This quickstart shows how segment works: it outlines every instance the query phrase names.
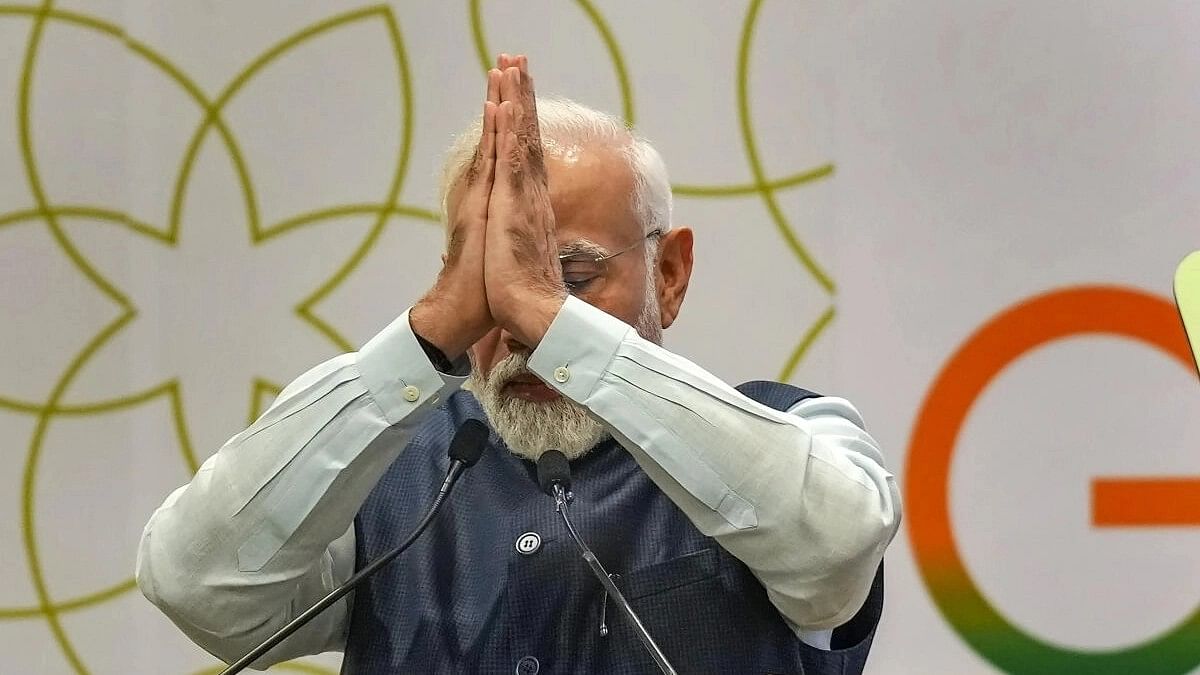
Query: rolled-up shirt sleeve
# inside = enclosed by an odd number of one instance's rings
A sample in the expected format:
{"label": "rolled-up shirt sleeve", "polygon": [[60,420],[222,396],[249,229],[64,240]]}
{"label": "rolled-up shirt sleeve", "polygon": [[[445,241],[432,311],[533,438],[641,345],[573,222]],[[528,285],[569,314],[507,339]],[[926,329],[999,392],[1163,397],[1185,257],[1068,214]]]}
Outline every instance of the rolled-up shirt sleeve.
{"label": "rolled-up shirt sleeve", "polygon": [[[136,575],[140,590],[193,640],[218,657],[230,662],[240,657],[349,577],[354,570],[353,518],[375,484],[407,444],[420,418],[466,378],[437,372],[410,329],[407,311],[357,352],[338,356],[309,370],[286,387],[268,411],[205,461],[190,483],[174,491],[148,521],[139,544]],[[342,648],[349,619],[344,599],[253,665],[259,667],[297,656]]]}
{"label": "rolled-up shirt sleeve", "polygon": [[577,299],[569,297],[529,360],[531,370],[566,397],[582,405],[603,422],[655,482],[703,532],[745,563],[762,583],[773,603],[799,634],[833,628],[850,619],[865,600],[884,551],[897,530],[901,517],[899,493],[895,478],[884,468],[882,453],[865,429],[858,411],[845,399],[826,397],[805,400],[784,413],[755,402],[695,364],[641,338],[629,325]]}

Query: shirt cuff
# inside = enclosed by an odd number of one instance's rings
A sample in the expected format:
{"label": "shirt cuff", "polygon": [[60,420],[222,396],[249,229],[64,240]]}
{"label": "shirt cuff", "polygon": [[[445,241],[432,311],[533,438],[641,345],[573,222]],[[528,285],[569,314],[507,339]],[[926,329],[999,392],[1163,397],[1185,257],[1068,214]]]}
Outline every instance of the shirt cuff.
{"label": "shirt cuff", "polygon": [[633,328],[622,321],[576,298],[568,296],[552,323],[528,361],[528,368],[560,394],[580,404],[591,395],[600,379],[607,371],[616,353],[628,334]]}
{"label": "shirt cuff", "polygon": [[361,379],[389,423],[394,425],[421,406],[438,404],[446,390],[458,389],[466,378],[461,376],[439,373],[422,348],[411,328],[408,310],[364,345],[357,355],[357,363]]}

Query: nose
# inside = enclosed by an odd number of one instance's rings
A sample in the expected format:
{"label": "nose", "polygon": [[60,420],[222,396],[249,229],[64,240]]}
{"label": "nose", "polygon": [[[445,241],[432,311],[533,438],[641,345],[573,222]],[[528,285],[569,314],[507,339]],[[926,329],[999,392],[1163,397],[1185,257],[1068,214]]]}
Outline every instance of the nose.
{"label": "nose", "polygon": [[515,354],[519,353],[527,356],[533,351],[530,347],[517,340],[517,338],[506,330],[502,330],[500,336],[500,340],[509,353]]}

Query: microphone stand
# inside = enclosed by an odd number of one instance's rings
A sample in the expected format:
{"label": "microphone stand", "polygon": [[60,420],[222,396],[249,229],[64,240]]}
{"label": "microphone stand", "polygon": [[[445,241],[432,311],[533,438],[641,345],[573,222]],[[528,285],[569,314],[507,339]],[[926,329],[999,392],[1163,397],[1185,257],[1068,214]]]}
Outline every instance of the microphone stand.
{"label": "microphone stand", "polygon": [[571,537],[581,551],[583,558],[609,595],[613,597],[623,613],[634,625],[634,631],[661,671],[667,675],[677,675],[677,671],[673,668],[667,659],[624,596],[606,572],[597,558],[576,531],[568,515],[567,507],[571,497],[564,489],[561,483],[555,482],[552,487],[556,504],[556,509],[561,516]]}
{"label": "microphone stand", "polygon": [[487,427],[476,419],[468,419],[461,425],[450,442],[449,455],[451,462],[448,472],[431,506],[410,536],[395,548],[368,564],[312,606],[289,622],[265,641],[223,670],[218,675],[233,675],[243,670],[373,575],[380,569],[395,559],[417,540],[435,518],[450,492],[464,471],[472,466],[479,460],[488,437]]}
{"label": "microphone stand", "polygon": [[378,570],[392,561],[411,545],[424,531],[439,511],[448,491],[443,489],[437,496],[432,506],[412,534],[401,544],[361,569],[343,584],[325,596],[317,603],[296,617],[261,644],[222,671],[217,675],[233,675],[241,672],[253,662],[265,654],[314,618],[354,589]]}

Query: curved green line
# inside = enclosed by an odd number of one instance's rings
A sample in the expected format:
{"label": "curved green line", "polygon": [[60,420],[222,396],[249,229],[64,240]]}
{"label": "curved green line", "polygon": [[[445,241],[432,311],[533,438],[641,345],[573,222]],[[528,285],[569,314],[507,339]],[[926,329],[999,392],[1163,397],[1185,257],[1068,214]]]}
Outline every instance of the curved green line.
{"label": "curved green line", "polygon": [[831,305],[808,329],[789,357],[777,378],[778,381],[786,382],[792,377],[796,368],[813,343],[824,331],[835,317],[835,308]]}
{"label": "curved green line", "polygon": [[[206,132],[209,125],[214,126],[223,142],[234,166],[247,212],[247,217],[253,234],[258,218],[257,201],[244,156],[239,144],[226,123],[221,113],[223,105],[212,102],[192,79],[164,57],[141,42],[127,37],[125,43],[133,51],[157,67],[182,88],[205,113],[205,118],[201,123],[201,128]],[[161,237],[174,244],[177,240],[182,215],[183,197],[180,190],[186,191],[186,183],[181,185],[177,180],[173,194],[168,225]],[[190,163],[186,173],[190,174],[190,165],[194,160],[193,154],[185,154],[185,162]],[[192,140],[196,142],[196,149],[189,148],[190,153],[198,152],[199,142],[195,135]]]}
{"label": "curved green line", "polygon": [[[124,226],[133,231],[146,236],[166,241],[164,234],[147,223],[129,218],[125,213],[100,207],[83,205],[52,206],[45,212],[51,214],[55,217],[84,217],[114,223]],[[0,227],[39,219],[45,214],[35,208],[0,214]]]}
{"label": "curved green line", "polygon": [[[164,57],[137,40],[126,38],[126,44],[131,50],[156,66],[181,87],[205,113],[205,118],[201,123],[201,128],[206,132],[209,125],[215,127],[233,163],[252,231],[258,219],[257,201],[247,166],[239,144],[222,116],[221,111],[188,76]],[[182,184],[178,175],[174,188],[167,228],[161,237],[173,244],[177,241],[182,216],[183,196],[181,191],[186,192],[187,175],[182,175]],[[190,166],[199,148],[199,142],[203,137],[203,131],[192,139],[196,146],[193,150],[191,143],[184,157],[189,166],[184,174],[190,174]]]}
{"label": "curved green line", "polygon": [[0,408],[8,409],[17,412],[40,415],[82,416],[113,412],[139,405],[164,394],[169,394],[170,382],[146,390],[120,397],[82,404],[62,405],[51,408],[34,402],[24,401],[9,397],[0,397]]}
{"label": "curved green line", "polygon": [[0,5],[0,15],[8,15],[43,16],[47,18],[89,27],[119,39],[123,39],[124,31],[118,26],[97,18],[61,9],[39,7],[32,5],[7,5]]}
{"label": "curved green line", "polygon": [[616,72],[622,100],[622,114],[627,126],[631,128],[635,126],[635,119],[632,89],[624,60],[618,45],[609,26],[600,13],[589,0],[576,0],[577,4],[581,7],[600,33]]}
{"label": "curved green line", "polygon": [[[214,125],[224,107],[254,75],[289,49],[341,25],[359,20],[386,10],[378,5],[344,13],[316,23],[301,30],[275,44],[257,57],[233,79],[206,109],[205,117],[197,127],[186,149],[180,171],[177,175],[170,210],[168,230],[173,238],[177,233],[181,223],[183,205],[195,160],[209,127]],[[245,200],[247,217],[252,241],[257,242],[261,237],[257,204],[248,169],[240,151],[231,145],[230,154]],[[218,132],[226,139],[232,139],[232,135],[218,124]]]}
{"label": "curved green line", "polygon": [[[52,416],[44,410],[39,415],[26,460],[22,481],[22,531],[24,547],[34,589],[41,609],[61,650],[76,672],[81,673],[88,672],[66,634],[49,594],[40,561],[39,547],[36,540],[35,505],[37,470],[46,433]],[[104,328],[76,355],[52,390],[45,409],[54,409],[58,407],[58,401],[81,368],[96,351],[124,327],[135,315],[131,312],[127,312]]]}
{"label": "curved green line", "polygon": [[[65,613],[94,606],[124,594],[136,588],[136,582],[132,577],[124,581],[97,592],[53,604],[52,608],[55,613]],[[45,611],[40,605],[31,607],[20,607],[0,608],[0,621],[39,618],[45,616]]]}
{"label": "curved green line", "polygon": [[[413,128],[413,105],[409,64],[399,27],[389,7],[383,5],[380,9],[383,15],[392,41],[394,55],[396,59],[398,82],[403,101],[403,121],[400,139],[400,151],[392,181],[387,194],[381,203],[390,205],[397,202],[402,184],[406,175],[411,152]],[[372,229],[346,262],[324,283],[296,307],[297,314],[321,332],[343,351],[353,351],[350,342],[342,336],[328,323],[312,312],[312,307],[335,289],[363,259],[383,230],[389,214],[381,210]]]}
{"label": "curved green line", "polygon": [[56,216],[51,210],[34,158],[33,143],[30,124],[30,101],[32,86],[32,76],[47,14],[52,8],[52,0],[46,0],[38,12],[33,15],[33,22],[23,61],[18,96],[18,130],[21,158],[29,186],[35,202],[35,210],[46,222],[55,240],[75,266],[107,296],[123,310],[132,311],[132,305],[126,296],[95,270],[79,252],[62,230]]}
{"label": "curved green line", "polygon": [[[615,69],[622,102],[622,114],[627,126],[633,127],[635,123],[635,116],[631,81],[619,46],[609,25],[590,0],[575,0],[599,33]],[[483,24],[481,0],[469,0],[468,4],[472,39],[476,54],[482,68],[485,72],[494,66],[492,53],[487,42]]]}
{"label": "curved green line", "polygon": [[[267,227],[263,231],[267,239],[288,230],[315,222],[350,215],[376,214],[383,212],[390,216],[404,216],[440,224],[441,218],[434,210],[422,207],[400,204],[391,205],[367,203],[356,203],[325,208],[303,213]],[[59,217],[72,217],[91,218],[124,226],[132,230],[168,242],[165,234],[149,224],[129,218],[123,212],[89,205],[61,205],[49,207],[48,212]],[[38,220],[44,214],[34,208],[0,214],[0,227]]]}
{"label": "curved green line", "polygon": [[[37,545],[33,500],[37,464],[52,411],[59,409],[58,400],[83,365],[99,348],[137,315],[128,299],[106,279],[90,266],[66,236],[49,206],[35,166],[29,124],[29,105],[32,74],[44,24],[53,11],[48,0],[40,9],[31,12],[34,22],[26,52],[19,99],[19,122],[22,144],[22,157],[37,206],[35,213],[46,220],[59,244],[85,276],[125,310],[124,314],[108,326],[80,352],[57,383],[49,401],[41,409],[27,460],[23,486],[23,535],[30,572],[41,610],[67,660],[77,672],[86,673],[86,669],[66,634],[50,599],[41,567]],[[281,51],[301,41],[306,36],[302,34],[291,43],[261,57],[227,88],[219,104],[208,104],[200,90],[164,59],[138,43],[127,42],[135,52],[151,57],[152,62],[168,71],[207,111],[202,127],[217,126],[237,167],[253,229],[257,218],[251,184],[239,149],[224,123],[216,114],[251,74]],[[197,466],[187,435],[177,383],[173,383],[172,409],[185,459],[194,472]],[[64,14],[65,20],[96,28],[111,35],[124,35],[118,28],[75,15]],[[170,241],[175,240],[179,222],[177,216],[165,235],[144,224],[134,230]],[[326,29],[376,10],[342,16],[322,23]],[[118,222],[135,223],[122,214],[104,210],[90,215],[108,216]],[[181,210],[183,191],[178,184],[172,211],[177,215]],[[24,8],[8,8],[11,14],[26,13]],[[308,31],[309,36],[321,32],[321,26]],[[193,161],[195,149],[187,161]]]}
{"label": "curved green line", "polygon": [[268,394],[273,398],[277,397],[281,392],[283,388],[276,384],[260,378],[255,378],[252,384],[252,390],[249,407],[249,412],[247,421],[247,425],[253,424],[261,415],[265,409],[259,404],[264,394]]}
{"label": "curved green line", "polygon": [[[6,7],[7,13],[61,18],[66,21],[94,28],[110,35],[121,37],[132,50],[158,67],[187,92],[205,112],[205,118],[194,134],[177,181],[172,201],[171,220],[165,233],[114,211],[97,209],[80,215],[90,215],[124,223],[136,232],[174,243],[177,239],[187,181],[205,131],[210,126],[216,127],[235,165],[246,204],[253,240],[258,241],[299,225],[298,221],[313,222],[315,213],[265,230],[259,227],[252,183],[239,147],[220,114],[221,110],[253,75],[283,53],[309,39],[341,25],[380,13],[390,25],[393,40],[399,38],[387,6],[374,6],[338,15],[317,23],[281,41],[266,51],[240,72],[215,101],[211,102],[193,81],[164,57],[138,41],[127,38],[119,27],[78,14],[26,7]],[[330,325],[309,313],[309,306],[334,289],[361,260],[378,236],[378,229],[386,218],[382,208],[375,208],[381,216],[374,229],[335,276],[297,307],[298,314],[342,349],[349,349],[349,344]],[[190,468],[195,471],[197,463],[187,436],[178,389],[173,400],[173,413],[184,456]],[[389,211],[435,221],[437,216],[428,210],[401,206]],[[401,53],[397,60],[402,63],[407,113],[411,113],[411,93],[408,86],[407,60]],[[97,272],[87,276],[102,287],[124,296]],[[31,412],[45,407],[20,401],[6,400],[13,407]],[[405,144],[411,145],[411,114],[406,117]],[[409,152],[406,148],[400,162],[406,166]],[[87,265],[83,258],[77,254],[77,264]],[[398,182],[392,194],[398,193]]]}
{"label": "curved green line", "polygon": [[[746,184],[714,185],[676,184],[671,187],[675,196],[703,198],[716,197],[729,197],[753,195],[762,193],[759,185],[752,183]],[[785,189],[816,181],[831,176],[834,172],[834,164],[824,164],[814,169],[766,182],[766,189],[773,191]]]}
{"label": "curved green line", "polygon": [[168,61],[160,54],[130,36],[119,26],[94,17],[66,10],[54,9],[45,10],[31,5],[0,5],[0,15],[13,15],[44,16],[49,19],[92,29],[122,41],[126,47],[145,58],[158,67],[185,90],[203,109],[212,106],[207,97],[192,80],[185,75],[178,67]]}
{"label": "curved green line", "polygon": [[763,0],[751,0],[743,25],[739,42],[737,62],[737,99],[739,120],[744,145],[756,185],[777,228],[789,246],[818,283],[830,294],[835,293],[835,284],[831,277],[821,268],[790,228],[769,186],[759,155],[753,132],[749,103],[749,79],[748,74],[750,46],[758,13]]}
{"label": "curved green line", "polygon": [[431,210],[413,206],[361,203],[337,206],[303,213],[284,220],[264,230],[264,238],[273,237],[298,227],[325,220],[352,215],[377,214],[384,213],[388,216],[405,216],[440,224],[441,220],[438,214]]}
{"label": "curved green line", "polygon": [[[22,63],[18,99],[18,130],[22,162],[37,211],[45,220],[56,241],[80,271],[123,310],[122,314],[88,343],[72,362],[52,390],[45,408],[54,408],[85,359],[135,315],[128,300],[87,263],[63,233],[55,215],[51,212],[34,157],[30,125],[32,78],[48,12],[52,9],[52,0],[46,0],[34,16]],[[79,674],[88,672],[66,634],[49,594],[40,561],[35,527],[34,502],[37,468],[42,442],[51,417],[43,410],[38,417],[22,477],[22,536],[26,559],[37,600],[55,639],[68,662]]]}
{"label": "curved green line", "polygon": [[195,474],[198,470],[200,464],[195,455],[187,428],[181,389],[177,379],[170,380],[169,396],[173,424],[182,454],[190,474]]}
{"label": "curved green line", "polygon": [[487,44],[482,21],[481,0],[469,0],[470,25],[474,47],[483,71],[486,72],[493,67],[492,54]]}
{"label": "curved green line", "polygon": [[[241,149],[218,110],[198,86],[177,67],[160,54],[141,42],[128,36],[120,27],[95,18],[72,12],[52,9],[47,12],[31,6],[0,6],[0,14],[41,16],[93,29],[105,34],[122,40],[125,46],[157,67],[184,90],[206,114],[203,126],[211,125],[216,127],[232,159],[247,206],[248,217],[253,224],[257,219],[256,202]],[[182,204],[179,198],[180,184],[177,180],[169,225],[165,231],[148,227],[134,229],[138,232],[174,244],[177,237]],[[186,161],[190,162],[195,158],[189,157]]]}

